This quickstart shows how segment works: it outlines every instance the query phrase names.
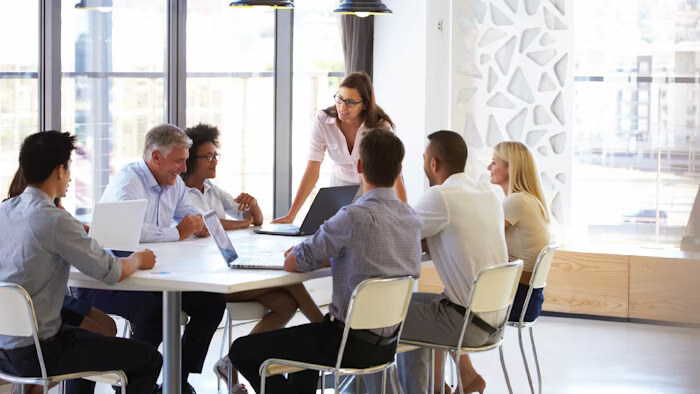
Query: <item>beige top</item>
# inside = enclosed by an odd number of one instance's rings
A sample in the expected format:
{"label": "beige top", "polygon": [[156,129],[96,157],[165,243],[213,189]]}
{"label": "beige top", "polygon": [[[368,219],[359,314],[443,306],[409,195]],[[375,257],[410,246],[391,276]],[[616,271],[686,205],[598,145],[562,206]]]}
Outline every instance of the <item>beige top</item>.
{"label": "beige top", "polygon": [[528,193],[519,192],[511,194],[505,198],[503,204],[505,220],[511,224],[505,230],[505,236],[510,262],[521,258],[524,263],[524,271],[533,272],[535,261],[541,250],[549,244],[549,225],[545,220],[540,210],[540,205],[537,199]]}

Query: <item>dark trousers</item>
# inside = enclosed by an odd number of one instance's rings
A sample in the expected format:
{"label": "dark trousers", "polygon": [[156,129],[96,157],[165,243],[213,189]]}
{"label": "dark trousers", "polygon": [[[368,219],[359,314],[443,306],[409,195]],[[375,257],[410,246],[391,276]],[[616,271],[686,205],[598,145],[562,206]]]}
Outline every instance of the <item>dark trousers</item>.
{"label": "dark trousers", "polygon": [[[75,327],[63,325],[56,336],[40,342],[48,376],[89,371],[123,370],[127,376],[127,392],[134,394],[152,394],[163,362],[162,357],[155,347],[142,341],[111,337],[106,337]],[[13,375],[40,377],[41,373],[35,346],[30,346],[14,349],[0,350],[0,370]],[[73,394],[92,393],[94,388],[92,382],[74,380],[67,383],[67,392]]]}
{"label": "dark trousers", "polygon": [[[532,322],[541,314],[542,306],[544,300],[542,287],[539,289],[533,289],[524,318],[524,322]],[[530,286],[520,283],[518,286],[509,318],[509,321],[518,322],[520,318],[529,287]]]}
{"label": "dark trousers", "polygon": [[[132,330],[132,338],[142,340],[157,348],[162,341],[162,293],[85,289],[79,288],[77,292],[78,298],[107,313],[121,316],[129,320]],[[202,369],[211,340],[223,316],[226,302],[223,294],[196,292],[183,292],[182,297],[182,309],[190,316],[190,320],[185,329],[182,339],[182,366],[183,380],[186,380],[189,373],[200,373]]]}
{"label": "dark trousers", "polygon": [[[244,375],[256,392],[260,392],[260,380],[259,369],[263,362],[269,358],[279,358],[333,366],[336,362],[342,336],[342,328],[327,319],[322,323],[314,323],[238,338],[231,346],[229,357],[238,371]],[[388,362],[393,360],[396,348],[396,341],[387,345],[375,345],[349,335],[345,350],[342,366],[346,367],[363,368]],[[266,392],[271,394],[316,393],[319,375],[318,371],[306,370],[289,375],[288,380],[281,375],[267,378],[266,385]]]}

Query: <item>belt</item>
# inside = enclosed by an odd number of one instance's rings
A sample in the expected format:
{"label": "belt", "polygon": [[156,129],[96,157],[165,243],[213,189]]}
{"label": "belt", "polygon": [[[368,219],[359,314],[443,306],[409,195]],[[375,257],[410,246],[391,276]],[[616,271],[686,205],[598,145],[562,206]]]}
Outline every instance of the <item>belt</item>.
{"label": "belt", "polygon": [[[348,336],[373,345],[377,345],[384,346],[389,345],[397,341],[397,334],[390,337],[385,337],[374,333],[368,330],[359,330],[349,329]],[[341,332],[344,330],[345,326],[343,321],[334,318],[334,315],[328,314],[325,318],[326,321],[329,322],[338,328]]]}
{"label": "belt", "polygon": [[[490,335],[492,335],[498,331],[498,330],[482,319],[478,315],[471,313],[471,322],[476,326],[484,331]],[[466,312],[466,308],[458,304],[451,302],[449,299],[445,299],[446,304],[458,312],[463,316],[464,316]]]}

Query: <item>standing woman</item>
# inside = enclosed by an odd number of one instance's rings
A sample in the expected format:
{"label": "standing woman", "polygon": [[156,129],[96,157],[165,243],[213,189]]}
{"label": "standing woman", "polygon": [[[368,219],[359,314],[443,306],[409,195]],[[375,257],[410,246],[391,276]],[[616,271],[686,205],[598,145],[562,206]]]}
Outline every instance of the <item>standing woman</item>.
{"label": "standing woman", "polygon": [[[507,141],[495,145],[492,161],[488,168],[491,174],[490,182],[501,186],[506,196],[503,203],[505,222],[505,234],[510,262],[521,258],[525,264],[509,319],[518,322],[521,313],[536,259],[543,248],[550,244],[550,217],[533,156],[527,147],[519,142]],[[532,321],[540,314],[543,301],[542,289],[534,289],[531,296],[524,321]]]}
{"label": "standing woman", "polygon": [[[393,130],[395,126],[389,117],[376,103],[371,80],[365,72],[349,74],[341,83],[338,92],[334,95],[335,105],[319,111],[313,123],[307,166],[290,210],[285,216],[275,219],[272,223],[292,223],[319,179],[320,167],[325,155],[326,149],[333,163],[331,186],[360,185],[360,177],[357,172],[358,148],[364,131],[377,127]],[[405,186],[400,175],[393,186],[397,195],[404,203],[406,199]]]}

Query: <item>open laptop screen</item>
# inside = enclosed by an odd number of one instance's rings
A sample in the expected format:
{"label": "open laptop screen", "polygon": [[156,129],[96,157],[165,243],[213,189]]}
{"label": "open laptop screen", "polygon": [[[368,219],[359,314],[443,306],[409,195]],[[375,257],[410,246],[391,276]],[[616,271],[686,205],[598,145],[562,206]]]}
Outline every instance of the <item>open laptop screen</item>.
{"label": "open laptop screen", "polygon": [[226,233],[215,211],[204,214],[203,219],[210,234],[214,239],[221,253],[225,260],[229,265],[239,257]]}

